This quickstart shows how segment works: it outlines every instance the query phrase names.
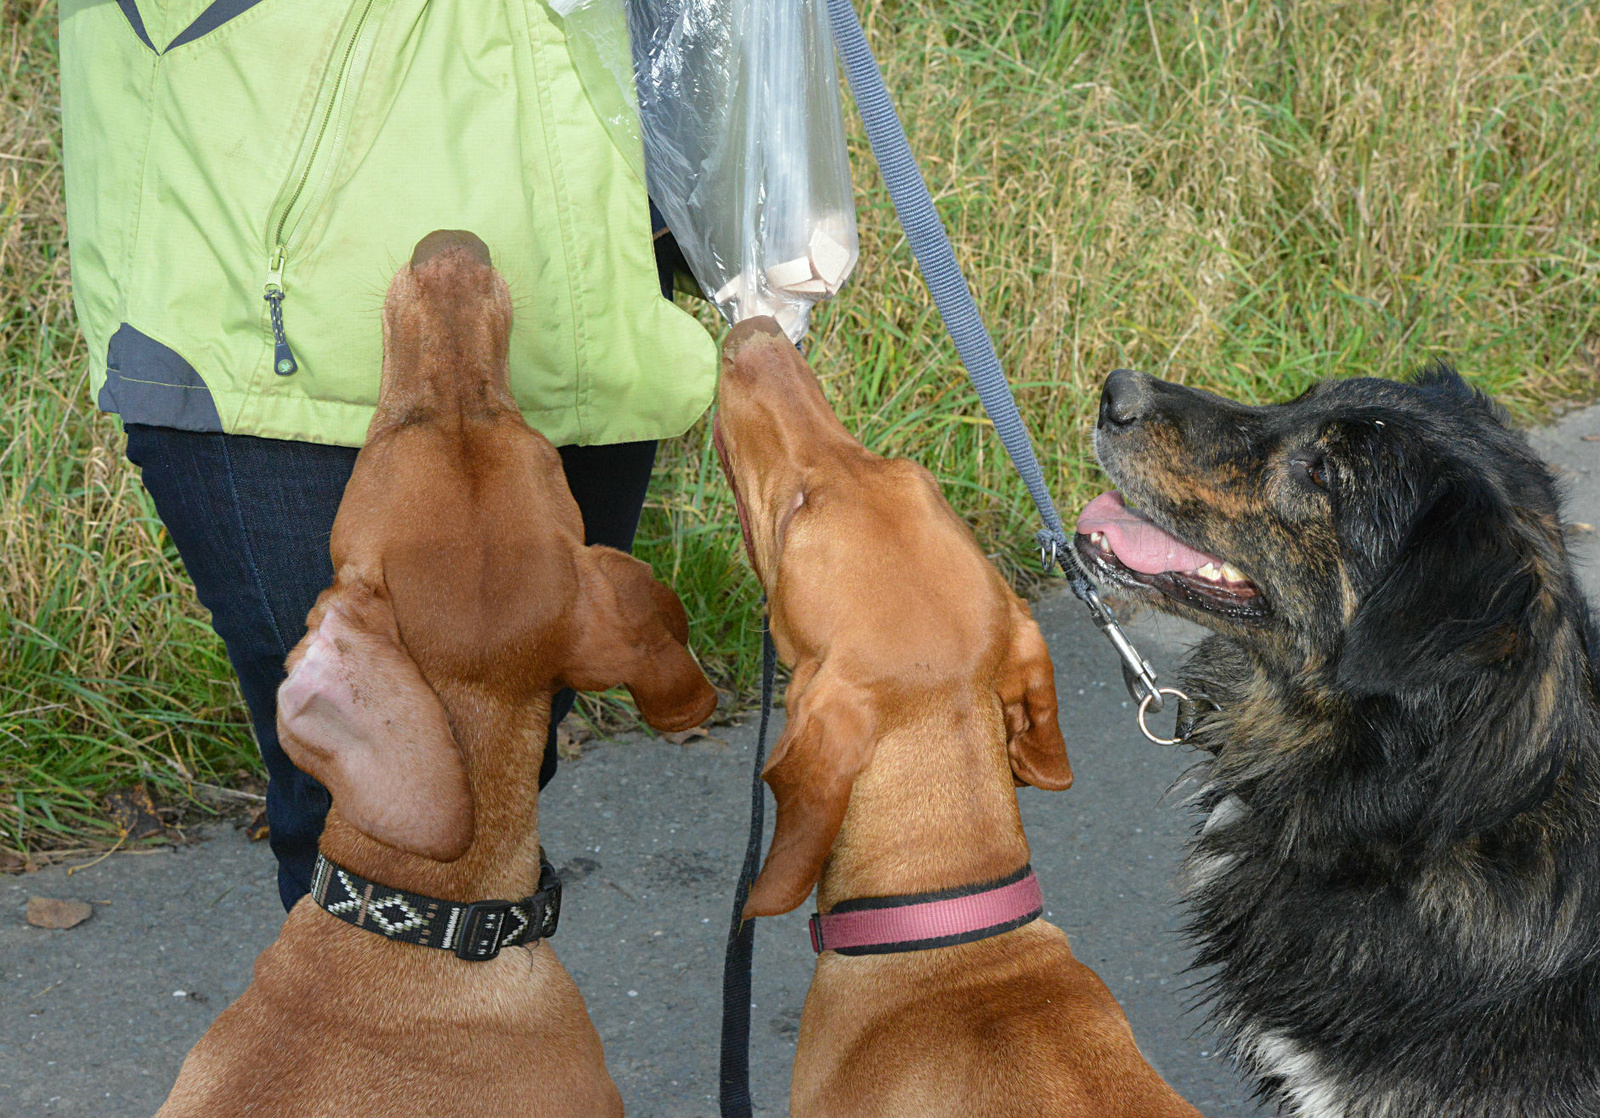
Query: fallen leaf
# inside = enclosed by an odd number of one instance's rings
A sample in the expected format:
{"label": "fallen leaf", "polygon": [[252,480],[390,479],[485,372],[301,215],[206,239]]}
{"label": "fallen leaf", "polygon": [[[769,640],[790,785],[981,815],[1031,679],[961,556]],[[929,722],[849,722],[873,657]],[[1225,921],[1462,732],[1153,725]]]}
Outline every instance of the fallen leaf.
{"label": "fallen leaf", "polygon": [[37,927],[59,930],[69,929],[89,919],[93,910],[91,905],[83,901],[32,896],[27,902],[26,919],[29,924]]}
{"label": "fallen leaf", "polygon": [[0,850],[0,873],[13,874],[20,874],[26,871],[28,860],[24,856],[17,852],[9,850]]}
{"label": "fallen leaf", "polygon": [[709,736],[707,729],[702,724],[680,732],[662,734],[663,739],[675,745],[682,745],[695,738],[704,738]]}
{"label": "fallen leaf", "polygon": [[145,786],[141,784],[112,792],[105,797],[105,805],[110,817],[127,839],[140,839],[164,833],[165,826],[157,814],[155,807]]}
{"label": "fallen leaf", "polygon": [[1595,531],[1594,525],[1585,522],[1573,522],[1568,525],[1568,531],[1579,534],[1589,534]]}
{"label": "fallen leaf", "polygon": [[270,832],[266,809],[262,808],[255,813],[244,828],[247,839],[251,842],[257,842],[268,839]]}
{"label": "fallen leaf", "polygon": [[1600,434],[1593,434],[1580,436],[1581,441],[1592,442],[1600,441]]}
{"label": "fallen leaf", "polygon": [[564,720],[557,728],[556,743],[558,758],[565,760],[573,760],[581,757],[583,744],[590,740],[592,736],[585,726],[580,725],[571,729]]}

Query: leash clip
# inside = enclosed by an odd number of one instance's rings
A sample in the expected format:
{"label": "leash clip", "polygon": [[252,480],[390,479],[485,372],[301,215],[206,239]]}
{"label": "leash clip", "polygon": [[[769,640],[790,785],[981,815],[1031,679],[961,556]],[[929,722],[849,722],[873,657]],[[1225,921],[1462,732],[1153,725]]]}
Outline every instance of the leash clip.
{"label": "leash clip", "polygon": [[1075,550],[1069,543],[1063,552],[1064,533],[1046,529],[1037,534],[1036,539],[1047,573],[1059,566],[1068,579],[1072,591],[1089,609],[1094,623],[1114,646],[1122,662],[1122,675],[1130,698],[1141,704],[1141,713],[1147,706],[1159,713],[1164,706],[1163,690],[1156,682],[1156,674],[1152,665],[1140,655],[1094,587]]}
{"label": "leash clip", "polygon": [[1096,590],[1085,581],[1083,592],[1078,595],[1090,608],[1093,621],[1111,643],[1119,655],[1124,683],[1130,697],[1140,703],[1141,716],[1146,706],[1158,712],[1164,709],[1164,694],[1179,694],[1172,689],[1162,688],[1156,683],[1156,674],[1152,665],[1139,654],[1109,609],[1100,598]]}

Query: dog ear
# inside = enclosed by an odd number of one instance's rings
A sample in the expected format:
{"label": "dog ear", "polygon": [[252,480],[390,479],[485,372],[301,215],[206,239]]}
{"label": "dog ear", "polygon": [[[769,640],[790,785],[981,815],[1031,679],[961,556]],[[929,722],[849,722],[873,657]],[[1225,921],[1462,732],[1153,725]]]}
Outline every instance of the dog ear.
{"label": "dog ear", "polygon": [[1443,485],[1416,519],[1390,568],[1361,602],[1347,630],[1338,667],[1338,682],[1356,695],[1403,694],[1441,686],[1513,658],[1532,641],[1530,607],[1541,590],[1539,561],[1516,521],[1481,480],[1457,478]]}
{"label": "dog ear", "polygon": [[442,705],[402,643],[391,604],[380,584],[341,575],[321,597],[308,618],[309,631],[287,659],[288,675],[278,692],[278,731],[283,748],[297,766],[326,785],[340,814],[364,834],[385,845],[444,862],[459,858],[471,843],[474,827],[473,801],[461,753]]}
{"label": "dog ear", "polygon": [[998,689],[1005,716],[1009,757],[1015,781],[1048,790],[1064,790],[1071,786],[1073,777],[1059,724],[1053,662],[1037,625],[1024,604],[1014,601],[1011,647],[1001,668]]}
{"label": "dog ear", "polygon": [[772,844],[743,911],[745,917],[775,915],[790,911],[803,902],[816,884],[845,816],[855,778],[870,757],[877,732],[870,694],[830,676],[825,668],[812,678],[798,698],[791,687],[787,725],[762,773],[776,800],[777,816]]}
{"label": "dog ear", "polygon": [[576,690],[593,691],[626,685],[646,723],[659,730],[674,732],[700,725],[716,708],[717,695],[687,647],[689,622],[679,599],[670,589],[653,579],[649,565],[613,549],[595,544],[580,555],[580,598],[568,660],[560,675],[562,683]]}

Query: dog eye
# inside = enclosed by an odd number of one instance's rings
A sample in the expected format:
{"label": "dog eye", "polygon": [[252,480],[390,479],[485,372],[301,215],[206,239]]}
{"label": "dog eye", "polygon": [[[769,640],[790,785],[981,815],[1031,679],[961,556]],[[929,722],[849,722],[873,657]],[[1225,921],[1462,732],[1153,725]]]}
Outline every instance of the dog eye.
{"label": "dog eye", "polygon": [[1319,454],[1296,454],[1291,459],[1292,466],[1314,485],[1321,489],[1328,489],[1329,473],[1325,458]]}

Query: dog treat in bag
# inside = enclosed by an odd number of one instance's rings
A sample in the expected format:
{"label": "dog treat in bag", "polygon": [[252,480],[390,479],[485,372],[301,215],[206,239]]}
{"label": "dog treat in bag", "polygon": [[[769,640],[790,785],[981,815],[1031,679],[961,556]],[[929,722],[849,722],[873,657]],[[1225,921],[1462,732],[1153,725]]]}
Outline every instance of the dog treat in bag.
{"label": "dog treat in bag", "polygon": [[636,169],[641,151],[647,186],[701,286],[730,324],[757,315],[772,315],[796,343],[806,333],[812,306],[839,291],[857,262],[858,244],[834,49],[824,0],[549,0],[562,19],[576,66],[597,112]]}

